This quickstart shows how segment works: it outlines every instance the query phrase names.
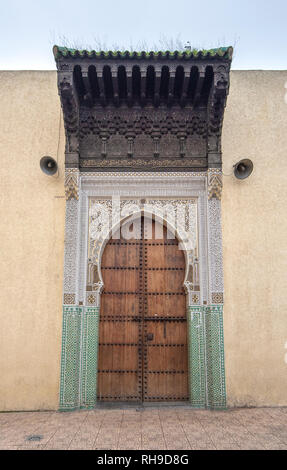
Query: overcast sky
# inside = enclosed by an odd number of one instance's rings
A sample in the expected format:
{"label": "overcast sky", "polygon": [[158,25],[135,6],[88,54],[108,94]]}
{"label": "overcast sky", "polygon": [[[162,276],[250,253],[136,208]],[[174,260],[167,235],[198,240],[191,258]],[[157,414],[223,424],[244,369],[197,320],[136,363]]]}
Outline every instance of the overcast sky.
{"label": "overcast sky", "polygon": [[109,47],[116,45],[129,49],[131,44],[135,47],[144,41],[152,48],[156,42],[160,47],[162,38],[175,39],[179,37],[182,42],[190,41],[192,47],[205,48],[231,45],[236,47],[232,69],[287,69],[287,0],[142,0],[19,0],[2,0],[0,10],[0,69],[55,69],[52,47],[55,42],[59,45],[63,42],[80,47],[90,45],[94,47],[100,42]]}

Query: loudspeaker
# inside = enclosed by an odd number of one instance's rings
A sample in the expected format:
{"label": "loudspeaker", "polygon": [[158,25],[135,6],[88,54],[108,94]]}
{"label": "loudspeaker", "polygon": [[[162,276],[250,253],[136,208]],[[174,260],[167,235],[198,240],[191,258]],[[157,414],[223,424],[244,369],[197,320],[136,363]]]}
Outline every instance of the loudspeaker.
{"label": "loudspeaker", "polygon": [[55,174],[57,172],[58,168],[57,162],[51,157],[49,156],[45,156],[41,158],[40,163],[40,167],[43,172],[48,175],[51,176]]}
{"label": "loudspeaker", "polygon": [[237,179],[244,179],[248,177],[249,177],[253,170],[253,164],[251,160],[249,159],[243,159],[234,165],[234,174]]}

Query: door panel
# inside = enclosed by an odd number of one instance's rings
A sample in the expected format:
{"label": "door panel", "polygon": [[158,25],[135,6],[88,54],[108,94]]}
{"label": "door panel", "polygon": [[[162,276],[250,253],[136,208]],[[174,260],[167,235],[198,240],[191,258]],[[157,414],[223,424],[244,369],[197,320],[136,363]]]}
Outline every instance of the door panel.
{"label": "door panel", "polygon": [[105,271],[105,289],[106,293],[111,292],[119,292],[128,295],[128,293],[136,293],[139,289],[139,271],[133,269],[129,270],[126,266],[126,268],[120,268],[122,269],[115,268],[111,268],[107,270],[107,274]]}
{"label": "door panel", "polygon": [[128,329],[126,322],[115,322],[116,324],[112,326],[111,322],[106,321],[100,323],[100,341],[103,343],[107,343],[111,344],[118,343],[138,343],[138,326],[137,322],[129,322]]}
{"label": "door panel", "polygon": [[124,345],[114,344],[105,344],[101,343],[102,354],[99,360],[99,370],[102,371],[106,370],[111,371],[121,371],[123,374],[123,365],[125,365],[125,371],[129,371],[129,372],[137,370],[137,346],[128,345]]}
{"label": "door panel", "polygon": [[149,391],[148,400],[146,399],[145,401],[184,401],[188,399],[186,393],[186,383],[185,374],[178,373],[176,374],[162,374],[149,373],[147,376],[147,388]]}
{"label": "door panel", "polygon": [[[144,380],[144,401],[175,400],[188,400],[187,336],[185,306],[185,294],[183,286],[185,271],[185,261],[183,251],[179,250],[177,241],[164,228],[163,239],[144,240],[144,290],[145,294],[144,323],[144,366],[143,370]],[[158,232],[155,221],[154,223],[153,234]],[[173,320],[176,316],[177,320]]]}
{"label": "door panel", "polygon": [[153,340],[148,341],[148,345],[152,344],[166,345],[166,344],[175,346],[184,344],[186,346],[186,322],[168,321],[146,321],[147,327],[148,332],[153,334]]}
{"label": "door panel", "polygon": [[[147,270],[146,273],[146,286],[148,294],[149,293],[157,292],[161,295],[171,295],[180,292],[180,295],[182,295],[182,286],[184,275],[184,271],[168,270],[164,270],[165,268],[154,268],[155,270]],[[160,270],[156,270],[157,269],[162,269]]]}
{"label": "door panel", "polygon": [[185,263],[182,267],[182,261],[184,261],[184,256],[183,251],[178,249],[178,244],[171,240],[166,242],[168,244],[153,244],[149,239],[145,245],[146,255],[146,264],[147,268],[151,268],[155,265],[159,268],[168,268],[181,267],[185,272]]}
{"label": "door panel", "polygon": [[[138,378],[136,373],[132,373],[126,374],[114,372],[115,373],[103,374],[99,374],[98,385],[98,401],[132,401],[139,402]],[[107,394],[105,396],[105,390]]]}
{"label": "door panel", "polygon": [[153,295],[147,295],[146,301],[147,307],[148,317],[152,317],[156,316],[165,318],[176,317],[182,318],[185,311],[186,305],[186,300],[185,295],[161,295],[159,294],[155,296]]}
{"label": "door panel", "polygon": [[134,266],[138,267],[140,252],[141,245],[141,241],[137,240],[126,242],[119,240],[111,240],[106,246],[102,258],[102,264],[105,268],[110,267],[118,266],[119,267],[129,267]]}
{"label": "door panel", "polygon": [[172,234],[167,232],[166,228],[161,229],[155,221],[148,221],[145,229],[143,217],[141,223],[141,232],[142,236],[140,240],[110,240],[105,249],[102,259],[102,274],[104,282],[104,290],[101,297],[99,344],[99,360],[98,399],[105,401],[143,401],[188,400],[187,336],[185,307],[186,301],[183,285],[185,270],[185,261],[183,251],[179,250],[177,240],[171,238]]}
{"label": "door panel", "polygon": [[[118,295],[107,295],[104,291],[101,296],[101,318],[107,316],[121,316],[125,318],[127,316],[134,316],[138,315],[139,309],[140,299],[138,294],[132,294],[118,293]],[[105,274],[103,277],[105,278]]]}
{"label": "door panel", "polygon": [[142,285],[142,244],[140,240],[110,240],[105,249],[102,258],[102,273],[104,284],[104,290],[101,296],[100,325],[99,338],[98,383],[98,400],[103,401],[134,401],[138,402],[142,400],[142,360],[140,352],[142,340],[142,322],[138,320],[142,317],[141,297],[139,293]]}

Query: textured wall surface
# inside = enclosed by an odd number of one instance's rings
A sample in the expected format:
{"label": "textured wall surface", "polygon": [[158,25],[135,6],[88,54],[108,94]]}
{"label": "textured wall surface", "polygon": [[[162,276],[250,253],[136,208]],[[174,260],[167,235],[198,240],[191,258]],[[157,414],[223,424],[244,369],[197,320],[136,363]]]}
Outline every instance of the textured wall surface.
{"label": "textured wall surface", "polygon": [[[59,127],[60,105],[56,83],[56,72],[0,72],[0,92],[1,102],[0,125],[1,219],[0,284],[1,299],[0,360],[0,410],[58,409],[59,393],[62,317],[62,292],[65,204],[63,178],[64,140],[63,125]],[[248,180],[238,182],[233,176],[225,177],[222,204],[225,292],[224,325],[227,395],[229,405],[287,405],[287,365],[284,360],[287,337],[287,278],[286,274],[287,258],[286,178],[287,120],[287,105],[284,101],[287,72],[236,71],[231,73],[231,86],[227,104],[223,132],[223,147],[224,173],[231,173],[233,164],[241,158],[248,157],[254,161],[254,172]],[[56,158],[60,130],[59,156],[59,178],[48,178],[39,170],[39,159],[46,154]]]}
{"label": "textured wall surface", "polygon": [[287,81],[287,71],[236,71],[231,74],[231,86],[226,109],[223,133],[223,146],[224,174],[232,173],[232,165],[241,158],[251,158],[254,163],[254,172],[246,181],[240,181],[231,176],[223,178],[224,185],[222,203],[225,295],[224,318],[227,394],[229,405],[287,405],[287,363],[283,360],[286,353],[285,345],[287,341],[287,216],[287,104],[283,101],[286,90],[284,86]]}
{"label": "textured wall surface", "polygon": [[0,410],[54,409],[58,407],[62,319],[62,284],[64,233],[64,216],[65,206],[63,178],[64,144],[64,133],[62,127],[59,151],[59,178],[49,177],[43,174],[39,167],[39,160],[44,155],[50,155],[56,158],[59,134],[60,101],[57,93],[56,72],[31,72],[0,72],[0,101],[1,105],[0,124],[1,194],[0,198],[1,214],[0,290],[1,294],[0,331]]}

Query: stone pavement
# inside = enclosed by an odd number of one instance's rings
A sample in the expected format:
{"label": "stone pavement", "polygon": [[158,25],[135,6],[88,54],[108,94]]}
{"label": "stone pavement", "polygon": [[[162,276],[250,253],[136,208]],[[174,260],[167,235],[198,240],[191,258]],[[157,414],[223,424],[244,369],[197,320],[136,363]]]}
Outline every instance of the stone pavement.
{"label": "stone pavement", "polygon": [[[174,406],[172,407],[157,407],[114,409],[105,409],[85,410],[70,412],[22,412],[0,413],[0,449],[102,449],[109,450],[138,449],[142,450],[167,449],[181,450],[214,449],[287,449],[287,408],[269,408],[233,409],[225,411],[193,410],[185,406]],[[27,437],[38,435],[42,437],[40,441],[29,441]]]}

